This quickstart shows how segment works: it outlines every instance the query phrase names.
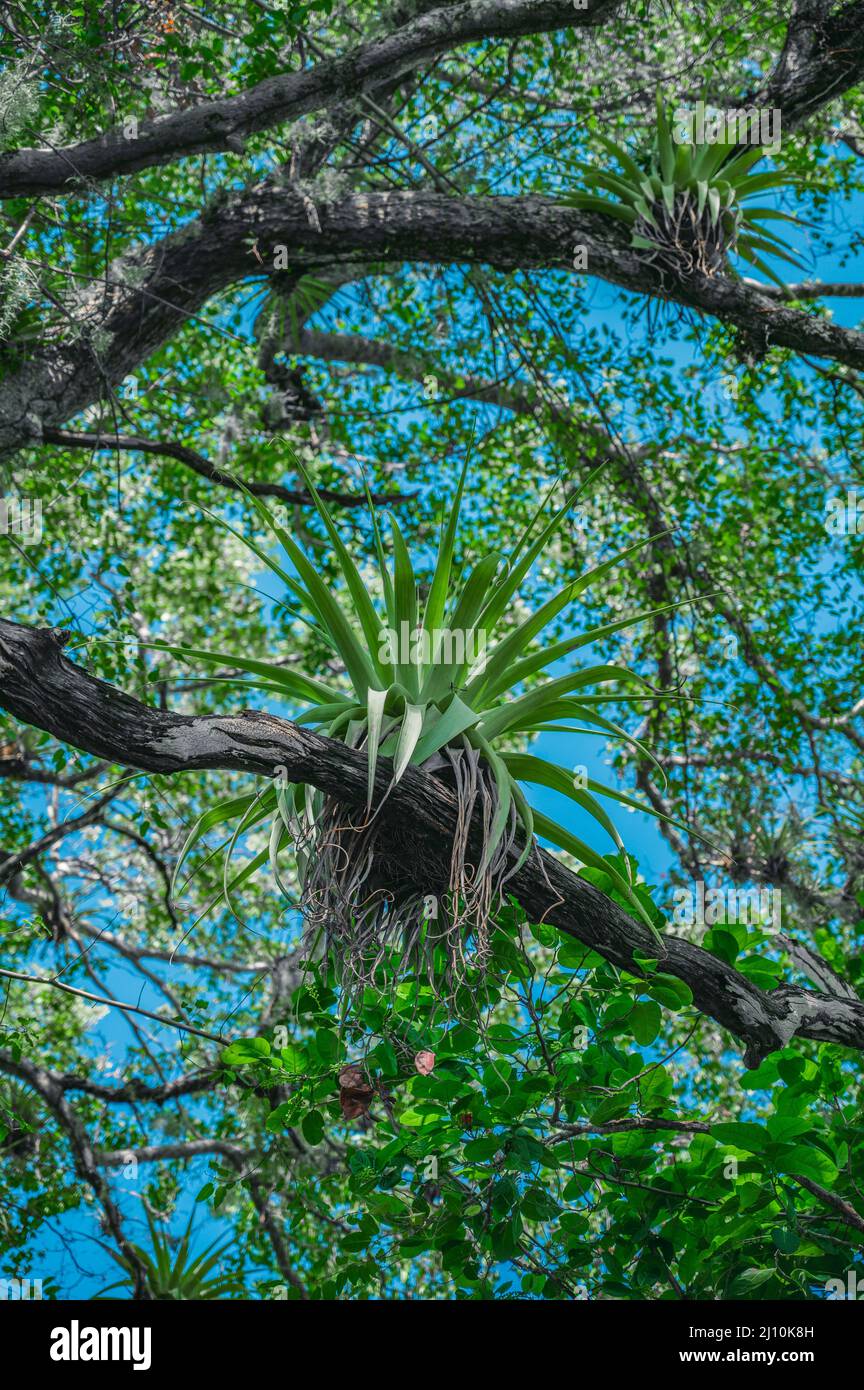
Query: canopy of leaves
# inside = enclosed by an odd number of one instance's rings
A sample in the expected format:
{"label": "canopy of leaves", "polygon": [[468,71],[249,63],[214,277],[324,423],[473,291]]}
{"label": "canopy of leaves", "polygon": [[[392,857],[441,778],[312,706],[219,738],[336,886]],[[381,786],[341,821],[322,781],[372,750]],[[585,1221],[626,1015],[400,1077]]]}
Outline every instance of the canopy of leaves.
{"label": "canopy of leaves", "polygon": [[[546,495],[549,516],[593,477],[500,615],[505,638],[540,604],[616,555],[588,600],[554,614],[549,642],[596,633],[585,664],[631,669],[647,684],[616,690],[602,709],[617,728],[520,729],[503,751],[536,827],[563,822],[565,862],[641,920],[694,940],[765,991],[813,972],[856,999],[864,993],[864,801],[861,654],[864,507],[861,337],[864,98],[838,53],[864,51],[859,4],[814,6],[836,30],[830,80],[803,61],[795,4],[592,4],[603,15],[589,27],[572,5],[548,23],[477,32],[391,67],[364,90],[341,77],[314,106],[152,158],[8,196],[0,205],[0,413],[3,617],[71,633],[66,656],[153,707],[193,714],[296,710],[283,694],[236,681],[255,657],[344,693],[352,677],[323,624],[306,621],[266,563],[277,553],[249,488],[308,557],[321,589],[351,607],[343,551],[370,590],[379,560],[373,518],[387,505],[396,516],[421,602],[432,589],[441,524],[467,458],[470,466],[452,564],[455,592],[485,554],[510,554]],[[245,774],[207,770],[164,777],[110,765],[2,715],[0,829],[2,968],[30,979],[0,979],[0,1276],[50,1272],[55,1296],[96,1295],[123,1273],[119,1296],[345,1299],[716,1299],[821,1297],[862,1258],[864,1118],[859,1051],[794,1038],[748,1066],[739,1041],[702,1014],[656,953],[631,974],[529,917],[507,893],[489,925],[489,968],[466,976],[446,1008],[431,979],[388,957],[346,1018],[334,965],[305,945],[296,860],[280,854],[281,890],[268,866],[269,823],[242,825],[234,865],[261,863],[225,897],[219,822],[200,819],[229,801],[239,818],[260,786]],[[0,58],[0,186],[20,151],[127,151],[163,122],[436,19],[420,0],[8,4]],[[673,107],[779,105],[784,132],[765,197],[805,278],[760,243],[753,282],[723,244],[702,280],[630,242],[630,227],[579,201],[587,169],[609,172],[611,140],[651,167],[659,96]],[[605,843],[591,814],[530,777],[532,756],[612,788],[656,815],[626,814],[622,845]],[[782,927],[728,910],[740,889],[773,892]],[[724,909],[702,925],[674,909],[703,886],[723,894]],[[171,876],[195,824],[195,874],[175,901]],[[22,502],[42,506],[37,538],[6,522]],[[38,1076],[66,1078],[62,1114]],[[191,666],[181,648],[239,658]],[[306,474],[325,499],[336,535],[312,502]],[[38,983],[54,976],[103,1003]],[[557,7],[506,0],[500,14]]]}

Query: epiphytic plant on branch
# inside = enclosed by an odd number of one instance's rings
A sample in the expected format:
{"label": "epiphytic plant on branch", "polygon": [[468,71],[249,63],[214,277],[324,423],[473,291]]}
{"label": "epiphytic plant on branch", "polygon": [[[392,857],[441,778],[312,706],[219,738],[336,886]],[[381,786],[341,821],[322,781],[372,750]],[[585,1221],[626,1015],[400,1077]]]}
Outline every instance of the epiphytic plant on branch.
{"label": "epiphytic plant on branch", "polygon": [[[223,1272],[219,1263],[233,1244],[233,1240],[217,1239],[195,1256],[190,1253],[194,1212],[180,1240],[174,1243],[168,1234],[160,1232],[150,1212],[145,1210],[151,1241],[150,1251],[136,1245],[130,1246],[145,1273],[150,1294],[158,1301],[194,1301],[227,1299],[242,1292],[242,1283],[237,1277]],[[134,1297],[136,1286],[136,1271],[130,1259],[101,1242],[106,1253],[121,1267],[124,1277],[103,1289],[95,1301],[110,1300],[109,1296],[119,1290],[118,1299],[125,1293]]]}
{"label": "epiphytic plant on branch", "polygon": [[[656,930],[628,875],[562,825],[532,809],[519,782],[539,784],[562,794],[588,813],[608,836],[625,867],[629,862],[620,836],[599,797],[649,809],[625,794],[514,747],[545,730],[621,738],[654,762],[651,753],[601,710],[613,696],[596,688],[627,683],[655,695],[643,678],[623,665],[595,664],[538,682],[551,665],[653,614],[631,614],[546,644],[539,640],[552,621],[648,541],[642,541],[579,575],[508,630],[505,620],[535,561],[557,532],[580,493],[571,496],[543,523],[550,496],[546,495],[510,555],[486,553],[463,580],[454,562],[465,471],[443,524],[432,579],[424,603],[405,540],[394,516],[390,516],[392,566],[373,511],[378,593],[373,597],[310,478],[305,477],[344,580],[344,602],[320,575],[314,564],[258,498],[249,499],[268,536],[284,548],[288,567],[257,541],[244,541],[293,596],[295,615],[313,627],[344,669],[344,679],[330,683],[268,661],[234,653],[152,644],[182,660],[246,672],[237,683],[267,692],[292,708],[295,721],[368,753],[368,795],[365,811],[353,812],[318,790],[280,780],[210,808],[197,820],[183,848],[177,870],[209,831],[224,828],[224,899],[268,862],[287,896],[278,858],[287,845],[294,843],[310,940],[331,956],[347,1003],[386,964],[417,971],[449,998],[472,970],[484,971],[496,911],[503,904],[506,884],[531,853],[535,832],[588,866],[604,871],[642,920]],[[432,915],[424,902],[430,890],[407,884],[378,815],[389,791],[412,763],[446,782],[455,794],[459,814],[439,911]],[[269,844],[232,876],[230,862],[241,835],[270,820]],[[380,759],[389,758],[389,787],[375,798]]]}
{"label": "epiphytic plant on branch", "polygon": [[[751,197],[790,186],[790,179],[783,171],[751,172],[767,151],[761,144],[743,149],[734,142],[721,141],[714,143],[676,142],[662,96],[658,92],[653,142],[645,158],[600,134],[594,136],[619,165],[621,172],[596,169],[592,164],[583,165],[586,187],[593,191],[568,194],[565,201],[584,210],[604,213],[621,221],[631,228],[631,245],[650,254],[646,259],[677,274],[712,276],[725,268],[727,255],[734,252],[777,284],[783,283],[762,258],[764,254],[774,255],[800,268],[800,262],[790,254],[786,244],[761,224],[770,220],[800,224],[800,220],[776,208],[748,204]],[[612,199],[600,196],[597,189],[612,195]]]}

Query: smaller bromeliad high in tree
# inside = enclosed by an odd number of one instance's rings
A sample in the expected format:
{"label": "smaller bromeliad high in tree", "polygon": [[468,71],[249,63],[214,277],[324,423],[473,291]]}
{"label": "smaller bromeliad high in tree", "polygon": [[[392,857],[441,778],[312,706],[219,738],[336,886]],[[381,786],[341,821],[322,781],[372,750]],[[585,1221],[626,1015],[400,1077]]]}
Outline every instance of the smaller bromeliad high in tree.
{"label": "smaller bromeliad high in tree", "polygon": [[[801,226],[801,220],[776,208],[748,204],[751,197],[791,186],[790,177],[780,170],[752,173],[753,166],[772,151],[770,146],[757,145],[743,148],[735,141],[677,141],[660,91],[656,99],[656,121],[650,153],[641,158],[600,133],[594,137],[617,162],[622,172],[595,169],[592,165],[583,164],[585,184],[592,191],[567,194],[565,201],[586,211],[601,212],[627,224],[631,230],[631,246],[647,253],[646,259],[678,276],[700,275],[711,276],[728,269],[727,256],[733,252],[780,286],[783,282],[762,259],[767,253],[801,268],[801,264],[789,251],[785,243],[762,225],[766,221],[783,221]],[[598,195],[597,189],[613,195],[612,200]]]}

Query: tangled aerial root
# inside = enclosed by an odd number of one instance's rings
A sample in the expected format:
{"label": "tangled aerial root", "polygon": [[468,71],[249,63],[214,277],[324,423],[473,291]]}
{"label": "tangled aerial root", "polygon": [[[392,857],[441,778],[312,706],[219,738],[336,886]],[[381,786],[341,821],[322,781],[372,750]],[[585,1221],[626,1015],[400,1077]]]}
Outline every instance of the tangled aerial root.
{"label": "tangled aerial root", "polygon": [[655,249],[643,252],[646,261],[677,276],[713,276],[723,269],[727,252],[734,249],[734,237],[723,228],[722,219],[713,223],[707,206],[699,216],[696,206],[690,197],[679,197],[674,201],[672,213],[662,202],[653,205],[656,226],[641,218],[634,224],[633,232],[653,243]]}
{"label": "tangled aerial root", "polygon": [[[490,938],[495,915],[504,902],[504,886],[514,871],[510,855],[517,842],[518,821],[512,805],[506,828],[482,873],[477,870],[486,857],[499,796],[488,765],[465,739],[461,747],[447,747],[435,761],[454,790],[458,809],[446,887],[441,876],[430,890],[405,875],[404,860],[410,853],[410,829],[405,831],[402,859],[392,831],[378,816],[379,807],[357,823],[334,798],[324,799],[316,816],[307,815],[296,833],[304,864],[301,904],[309,942],[322,947],[335,966],[346,1011],[367,987],[385,988],[409,971],[429,985],[436,999],[452,1010],[458,989],[486,974],[490,953]],[[475,814],[479,826],[470,834]]]}

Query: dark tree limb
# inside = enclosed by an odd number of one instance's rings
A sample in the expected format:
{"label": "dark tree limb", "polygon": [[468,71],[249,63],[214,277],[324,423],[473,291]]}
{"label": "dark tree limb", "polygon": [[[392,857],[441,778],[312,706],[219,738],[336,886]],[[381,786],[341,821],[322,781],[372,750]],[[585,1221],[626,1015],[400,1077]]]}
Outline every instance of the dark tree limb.
{"label": "dark tree limb", "polygon": [[[50,430],[110,393],[216,293],[250,277],[249,243],[256,240],[267,265],[274,266],[278,246],[287,248],[294,270],[283,272],[287,287],[305,269],[357,263],[485,264],[500,270],[572,268],[574,244],[586,247],[588,274],[640,295],[653,296],[730,325],[757,354],[774,346],[864,369],[864,334],[801,309],[790,308],[731,275],[676,277],[651,265],[629,245],[629,232],[603,214],[579,212],[547,197],[457,197],[426,191],[353,193],[318,208],[317,226],[311,226],[303,199],[291,188],[267,181],[202,214],[198,221],[112,266],[82,300],[77,319],[85,333],[74,345],[45,339],[35,355],[0,385],[0,453],[40,442]],[[91,335],[98,326],[98,352]]]}
{"label": "dark tree limb", "polygon": [[[572,0],[467,0],[460,4],[442,5],[339,57],[324,59],[311,68],[270,78],[248,90],[218,101],[207,101],[141,124],[131,139],[119,129],[59,150],[21,149],[0,156],[0,198],[73,192],[99,181],[205,152],[242,152],[244,140],[251,134],[386,86],[453,49],[488,38],[510,39],[566,28],[596,28],[610,21],[622,7],[621,0],[586,0],[585,9],[575,9]],[[858,82],[864,71],[864,0],[853,0],[831,14],[825,0],[797,0],[779,61],[761,90],[747,98],[748,104],[779,106],[787,129],[808,118],[824,104]]]}
{"label": "dark tree limb", "polygon": [[864,0],[854,0],[835,9],[832,0],[795,0],[781,56],[765,85],[748,99],[747,104],[778,107],[782,112],[783,127],[790,128],[801,123],[826,104],[860,81],[864,67]]}
{"label": "dark tree limb", "polygon": [[802,1186],[823,1204],[833,1209],[848,1226],[864,1234],[864,1216],[857,1212],[853,1206],[838,1195],[823,1187],[809,1178],[793,1174],[794,1181]]}
{"label": "dark tree limb", "polygon": [[[50,428],[43,430],[43,442],[76,449],[134,451],[168,457],[180,462],[208,480],[235,491],[245,491],[255,496],[275,499],[286,504],[311,505],[313,500],[307,491],[291,489],[277,483],[264,483],[241,479],[215,465],[194,449],[182,444],[108,432],[94,432]],[[366,494],[345,492],[321,487],[318,494],[331,504],[349,507],[368,506]],[[407,502],[411,495],[399,494],[371,494],[374,503],[385,507]]]}
{"label": "dark tree limb", "polygon": [[849,982],[841,978],[821,955],[805,943],[783,935],[777,938],[792,961],[813,984],[822,992],[833,997],[857,1000],[858,996]]}
{"label": "dark tree limb", "polygon": [[[309,212],[309,197],[264,181],[171,236],[111,266],[72,317],[83,339],[65,345],[49,335],[29,361],[0,387],[0,453],[40,442],[45,429],[60,425],[96,401],[107,399],[118,382],[165,342],[217,292],[250,276],[249,245],[255,245],[262,266],[276,244],[285,244],[298,268],[351,270],[365,259],[384,264],[408,261],[483,263],[499,268],[569,268],[574,242],[588,249],[588,273],[642,295],[652,295],[730,324],[757,353],[773,345],[852,366],[864,367],[864,335],[778,303],[774,291],[724,276],[689,281],[659,274],[633,253],[620,226],[603,217],[577,217],[543,198],[447,198],[439,193],[357,194]],[[231,148],[248,132],[329,103],[338,106],[349,93],[384,86],[457,44],[488,37],[512,38],[568,26],[600,26],[618,14],[619,0],[590,0],[586,11],[573,9],[572,0],[467,0],[416,15],[401,27],[346,56],[267,81],[224,102],[206,103],[144,125],[137,139],[112,147],[106,136],[63,151],[17,151],[0,157],[0,181],[5,172],[9,193],[66,186],[69,179],[106,177],[205,148]],[[760,91],[743,99],[748,103],[780,105],[786,132],[861,79],[864,69],[864,0],[852,0],[836,9],[826,0],[796,0],[781,57]]]}
{"label": "dark tree limb", "polygon": [[[285,767],[289,780],[309,783],[347,806],[362,809],[367,796],[366,754],[265,712],[249,711],[223,716],[182,715],[155,710],[95,678],[64,657],[57,633],[0,620],[0,705],[18,719],[47,731],[67,744],[124,766],[168,774],[197,769],[239,770],[266,777]],[[697,1008],[744,1042],[746,1063],[751,1066],[796,1036],[864,1050],[864,1001],[835,997],[786,984],[766,992],[710,953],[686,941],[667,936],[660,968],[688,984]],[[633,952],[657,956],[659,948],[647,928],[539,847],[507,885],[533,922],[546,921],[622,969],[641,974]],[[417,768],[411,768],[384,800],[390,773],[385,758],[375,780],[381,820],[393,837],[403,869],[421,893],[444,893],[449,875],[449,850],[456,827],[456,800],[443,782]]]}
{"label": "dark tree limb", "polygon": [[210,101],[140,124],[134,138],[124,138],[122,128],[69,147],[54,150],[20,149],[0,156],[0,198],[76,192],[87,184],[201,153],[223,151],[242,152],[243,140],[251,134],[346,100],[391,82],[459,46],[489,38],[506,39],[568,27],[596,27],[608,21],[622,6],[622,0],[586,0],[585,9],[574,9],[573,0],[467,0],[460,4],[444,5],[337,58],[325,59],[312,67],[270,78],[242,93],[217,101]]}
{"label": "dark tree limb", "polygon": [[[62,1092],[70,1091],[88,1094],[109,1104],[130,1105],[140,1102],[159,1105],[166,1105],[186,1096],[199,1095],[212,1090],[217,1086],[221,1075],[219,1067],[214,1067],[156,1085],[134,1077],[119,1085],[112,1085],[72,1073],[59,1074],[55,1079]],[[0,1068],[10,1059],[9,1054],[0,1051]]]}
{"label": "dark tree limb", "polygon": [[231,1160],[235,1159],[246,1160],[251,1158],[242,1147],[227,1140],[211,1139],[195,1139],[156,1145],[149,1145],[97,1151],[94,1159],[100,1167],[122,1167],[134,1160],[138,1163],[157,1163],[172,1160],[184,1160],[213,1155]]}
{"label": "dark tree limb", "polygon": [[53,1073],[23,1058],[17,1060],[3,1053],[0,1057],[0,1069],[32,1087],[51,1111],[68,1137],[77,1175],[90,1186],[102,1209],[106,1227],[117,1244],[133,1275],[136,1300],[147,1301],[152,1297],[148,1284],[146,1267],[134,1247],[126,1237],[119,1210],[99,1166],[89,1135],[79,1116],[66,1098],[62,1085]]}

